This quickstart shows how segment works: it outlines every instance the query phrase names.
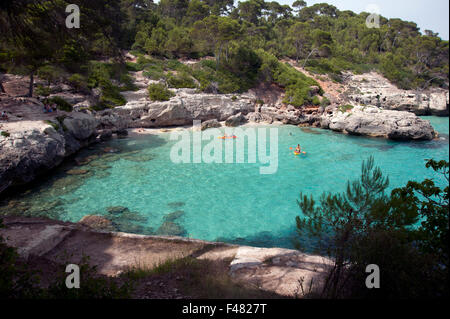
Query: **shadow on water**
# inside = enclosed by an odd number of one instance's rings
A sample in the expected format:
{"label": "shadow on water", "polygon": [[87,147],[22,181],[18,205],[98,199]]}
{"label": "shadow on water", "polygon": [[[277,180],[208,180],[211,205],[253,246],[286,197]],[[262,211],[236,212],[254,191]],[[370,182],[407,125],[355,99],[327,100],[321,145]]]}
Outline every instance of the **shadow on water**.
{"label": "shadow on water", "polygon": [[295,249],[296,235],[295,230],[292,230],[287,233],[277,233],[266,231],[261,232],[250,235],[245,237],[219,237],[215,239],[215,241],[238,245],[257,247],[264,247],[269,248],[274,247],[278,247],[290,249]]}
{"label": "shadow on water", "polygon": [[447,134],[440,134],[438,138],[431,141],[417,141],[410,142],[406,145],[411,148],[428,149],[437,149],[444,148],[444,147],[448,148],[449,144],[449,135]]}
{"label": "shadow on water", "polygon": [[301,131],[304,133],[317,135],[321,135],[323,134],[323,130],[315,128],[303,127],[302,126]]}
{"label": "shadow on water", "polygon": [[24,186],[12,189],[0,198],[0,215],[15,215],[35,217],[47,217],[58,220],[64,220],[67,216],[63,206],[70,204],[64,195],[72,193],[87,182],[91,178],[105,179],[110,175],[111,163],[123,159],[135,162],[146,162],[154,159],[154,155],[143,151],[165,145],[167,141],[156,135],[148,135],[144,137],[134,138],[116,139],[95,144],[81,150],[73,156],[67,158],[57,167],[43,174],[34,181]]}

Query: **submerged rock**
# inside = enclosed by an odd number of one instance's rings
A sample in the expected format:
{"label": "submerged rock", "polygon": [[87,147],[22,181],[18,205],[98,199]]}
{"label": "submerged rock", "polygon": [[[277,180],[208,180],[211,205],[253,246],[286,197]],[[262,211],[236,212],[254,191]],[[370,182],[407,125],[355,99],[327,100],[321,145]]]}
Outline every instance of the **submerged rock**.
{"label": "submerged rock", "polygon": [[144,223],[147,222],[148,218],[144,216],[137,212],[132,212],[128,210],[126,210],[119,216],[116,219],[128,220],[129,221]]}
{"label": "submerged rock", "polygon": [[144,235],[153,235],[153,232],[154,233],[152,228],[143,226],[132,222],[120,221],[114,221],[113,223],[116,228],[121,232],[128,233]]}
{"label": "submerged rock", "polygon": [[124,213],[129,211],[130,210],[126,207],[120,206],[112,206],[107,208],[108,213],[115,215],[123,214]]}
{"label": "submerged rock", "polygon": [[67,174],[70,175],[84,175],[89,173],[89,170],[77,169],[74,169],[67,171]]}
{"label": "submerged rock", "polygon": [[173,222],[167,221],[165,221],[156,232],[157,235],[176,236],[182,236],[186,234],[186,233],[185,229],[181,226]]}
{"label": "submerged rock", "polygon": [[142,154],[138,155],[134,155],[126,156],[122,156],[122,158],[128,161],[135,162],[147,162],[152,160],[156,157],[154,155],[150,154]]}
{"label": "submerged rock", "polygon": [[89,156],[81,158],[75,158],[75,161],[78,166],[81,166],[86,165],[95,160],[99,158],[99,156],[97,155],[93,155]]}
{"label": "submerged rock", "polygon": [[172,208],[177,208],[185,206],[185,202],[171,202],[167,204],[169,205],[168,206]]}
{"label": "submerged rock", "polygon": [[173,222],[182,217],[185,213],[185,212],[180,210],[171,213],[165,216],[164,217],[164,222]]}
{"label": "submerged rock", "polygon": [[115,231],[117,230],[113,225],[111,221],[104,217],[96,215],[86,215],[77,223],[83,225],[96,230],[109,231]]}
{"label": "submerged rock", "polygon": [[108,153],[118,153],[119,151],[120,150],[110,147],[105,147],[107,148],[103,148],[103,152]]}

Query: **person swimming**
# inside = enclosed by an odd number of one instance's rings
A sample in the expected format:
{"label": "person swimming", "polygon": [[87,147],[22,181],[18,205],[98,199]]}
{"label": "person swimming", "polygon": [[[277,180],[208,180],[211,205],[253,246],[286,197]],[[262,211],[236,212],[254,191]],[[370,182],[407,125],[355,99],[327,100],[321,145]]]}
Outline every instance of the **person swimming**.
{"label": "person swimming", "polygon": [[298,144],[295,150],[295,152],[300,154],[301,152],[301,148],[299,144]]}

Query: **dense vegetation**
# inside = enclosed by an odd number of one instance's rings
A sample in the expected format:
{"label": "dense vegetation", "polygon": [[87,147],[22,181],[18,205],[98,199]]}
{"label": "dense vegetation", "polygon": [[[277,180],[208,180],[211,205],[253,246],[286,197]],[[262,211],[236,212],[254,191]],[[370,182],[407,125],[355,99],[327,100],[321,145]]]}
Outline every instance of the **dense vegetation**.
{"label": "dense vegetation", "polygon": [[[297,217],[297,226],[300,237],[316,238],[316,249],[321,253],[330,256],[334,262],[324,286],[317,290],[311,289],[311,296],[327,298],[448,298],[449,238],[449,163],[445,161],[438,162],[431,160],[425,165],[435,171],[435,177],[419,182],[410,181],[405,187],[393,190],[390,195],[384,194],[390,182],[375,165],[372,157],[367,162],[363,163],[361,178],[348,184],[346,192],[339,194],[324,193],[317,202],[311,197],[301,195],[298,204],[303,213],[303,217]],[[380,270],[381,284],[380,289],[366,289],[366,266],[376,264]]]}
{"label": "dense vegetation", "polygon": [[[196,88],[205,92],[228,93],[242,92],[265,81],[275,82],[287,90],[286,102],[298,106],[321,103],[322,99],[311,95],[309,87],[317,83],[277,60],[287,58],[293,59],[312,72],[329,74],[333,80],[341,82],[344,70],[359,72],[378,70],[402,88],[423,89],[432,86],[448,87],[448,41],[441,40],[438,35],[427,29],[422,35],[415,23],[382,18],[380,28],[366,28],[367,13],[356,14],[350,11],[342,11],[325,3],[309,6],[303,1],[295,1],[292,7],[262,0],[241,1],[236,4],[231,0],[161,0],[157,5],[150,0],[72,1],[81,7],[81,29],[68,29],[64,27],[66,1],[21,0],[17,1],[3,1],[0,5],[0,71],[36,75],[50,83],[61,79],[81,91],[99,89],[101,93],[98,109],[126,103],[119,91],[134,89],[127,72],[131,70],[144,70],[144,75],[155,80],[162,80],[169,88]],[[193,66],[177,64],[175,59],[213,57]],[[122,52],[129,49],[141,59],[137,63],[124,63]],[[109,63],[89,62],[93,60],[109,60]],[[40,93],[51,93],[40,87]]]}

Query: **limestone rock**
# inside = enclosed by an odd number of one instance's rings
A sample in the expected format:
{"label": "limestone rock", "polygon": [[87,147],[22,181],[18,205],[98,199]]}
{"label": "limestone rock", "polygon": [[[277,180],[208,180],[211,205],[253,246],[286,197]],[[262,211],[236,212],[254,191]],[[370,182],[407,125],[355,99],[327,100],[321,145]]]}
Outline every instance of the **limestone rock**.
{"label": "limestone rock", "polygon": [[218,119],[212,119],[214,120],[210,120],[203,122],[202,121],[201,130],[203,131],[210,128],[218,128],[222,126],[219,121],[216,120]]}
{"label": "limestone rock", "polygon": [[336,112],[326,120],[323,121],[324,124],[329,119],[329,128],[334,131],[357,135],[389,138],[395,140],[431,140],[437,135],[429,122],[418,117],[412,113],[397,111],[380,110],[375,107],[365,107],[357,106],[350,112],[343,113],[339,111]]}
{"label": "limestone rock", "polygon": [[245,116],[241,113],[239,113],[230,117],[226,120],[225,125],[229,127],[236,127],[247,122],[247,120]]}

